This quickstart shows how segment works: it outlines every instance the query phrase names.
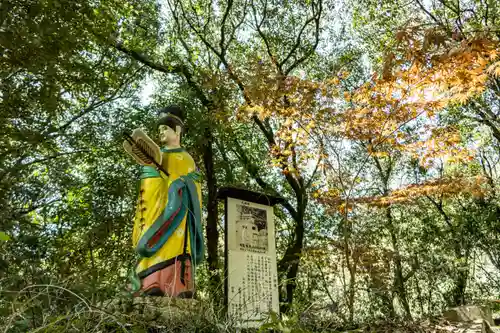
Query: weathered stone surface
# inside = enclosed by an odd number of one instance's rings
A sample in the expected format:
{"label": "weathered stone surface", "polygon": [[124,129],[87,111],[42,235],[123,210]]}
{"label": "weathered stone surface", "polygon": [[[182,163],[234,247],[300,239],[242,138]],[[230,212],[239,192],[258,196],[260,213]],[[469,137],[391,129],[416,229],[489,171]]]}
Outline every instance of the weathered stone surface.
{"label": "weathered stone surface", "polygon": [[179,299],[167,297],[136,297],[132,298],[124,298],[111,300],[103,305],[104,309],[115,314],[127,314],[133,316],[139,316],[145,320],[167,322],[177,321],[195,317],[199,318],[213,315],[213,311],[208,308],[204,308],[201,303],[193,299]]}
{"label": "weathered stone surface", "polygon": [[445,324],[437,325],[433,327],[434,331],[430,330],[428,332],[435,332],[466,333],[482,333],[482,320],[477,320],[472,322],[457,322],[453,324]]}
{"label": "weathered stone surface", "polygon": [[500,328],[495,327],[491,325],[488,321],[484,320],[483,319],[482,328],[482,333],[500,333]]}
{"label": "weathered stone surface", "polygon": [[493,322],[491,312],[488,307],[470,306],[460,306],[462,307],[457,307],[449,309],[443,313],[443,318],[451,322],[472,322],[481,320],[485,320],[490,324]]}

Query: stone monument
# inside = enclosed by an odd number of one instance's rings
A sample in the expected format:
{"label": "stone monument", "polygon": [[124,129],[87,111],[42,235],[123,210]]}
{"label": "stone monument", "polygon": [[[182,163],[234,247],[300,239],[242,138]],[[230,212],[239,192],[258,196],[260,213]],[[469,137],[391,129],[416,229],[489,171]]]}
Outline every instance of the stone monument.
{"label": "stone monument", "polygon": [[225,301],[229,318],[235,327],[244,328],[257,328],[265,321],[271,312],[279,314],[279,307],[275,236],[273,206],[281,201],[282,199],[242,189],[226,187],[219,190],[218,198],[225,201]]}

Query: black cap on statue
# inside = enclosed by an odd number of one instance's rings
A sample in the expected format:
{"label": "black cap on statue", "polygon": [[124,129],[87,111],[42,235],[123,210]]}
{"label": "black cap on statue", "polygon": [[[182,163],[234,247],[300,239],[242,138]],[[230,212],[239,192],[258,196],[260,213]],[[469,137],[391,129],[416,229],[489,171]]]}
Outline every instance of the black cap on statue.
{"label": "black cap on statue", "polygon": [[159,119],[157,123],[157,128],[161,125],[166,125],[170,127],[175,130],[176,126],[180,126],[183,133],[185,128],[184,123],[184,111],[183,107],[176,105],[170,105],[160,110],[159,115]]}

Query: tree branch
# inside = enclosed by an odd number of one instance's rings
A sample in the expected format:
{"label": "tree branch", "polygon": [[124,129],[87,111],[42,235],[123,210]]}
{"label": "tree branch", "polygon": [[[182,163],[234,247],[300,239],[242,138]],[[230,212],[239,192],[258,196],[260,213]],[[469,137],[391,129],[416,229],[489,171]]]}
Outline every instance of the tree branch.
{"label": "tree branch", "polygon": [[187,67],[181,64],[174,65],[163,65],[155,62],[146,56],[140,53],[133,50],[128,49],[120,42],[115,44],[115,48],[130,56],[134,59],[147,66],[150,68],[166,74],[178,74],[183,76],[187,82],[190,87],[194,90],[197,96],[200,100],[204,106],[211,108],[213,106],[213,102],[206,97],[202,90],[195,82],[192,74]]}
{"label": "tree branch", "polygon": [[236,25],[232,24],[232,27],[233,29],[226,45],[226,48],[227,50],[234,39],[237,30],[244,22],[245,18],[247,14],[247,0],[246,0],[244,6],[244,8],[242,16],[238,23]]}
{"label": "tree branch", "polygon": [[36,160],[17,166],[16,169],[19,168],[24,168],[34,164],[41,163],[63,156],[75,154],[86,153],[91,152],[88,150],[77,150],[79,151],[75,151],[59,153],[40,159]]}
{"label": "tree branch", "polygon": [[56,202],[63,200],[59,198],[56,199],[54,199],[47,202],[36,205],[34,205],[26,209],[18,211],[16,211],[12,214],[10,219],[11,219],[15,220],[38,209]]}
{"label": "tree branch", "polygon": [[117,41],[113,46],[118,50],[128,55],[134,59],[147,66],[150,68],[166,74],[184,74],[185,70],[186,70],[184,66],[180,65],[174,65],[176,66],[168,65],[164,65],[157,63],[153,61],[145,55],[134,50],[129,49],[124,46],[122,41]]}
{"label": "tree branch", "polygon": [[305,188],[309,188],[311,185],[314,178],[316,174],[323,157],[323,149],[321,149],[320,152],[315,168],[311,175],[309,180],[307,182]]}
{"label": "tree branch", "polygon": [[280,74],[284,75],[283,74],[282,70],[277,63],[275,55],[272,53],[270,45],[268,40],[261,28],[266,18],[267,14],[267,0],[264,0],[264,6],[261,20],[258,23],[257,17],[257,13],[254,4],[252,0],[252,9],[254,20],[256,27],[258,33],[261,38],[265,44],[267,53],[270,58],[270,59],[276,66]]}
{"label": "tree branch", "polygon": [[233,4],[233,0],[227,0],[226,11],[225,9],[221,23],[220,33],[221,33],[219,46],[220,46],[221,57],[225,57],[226,49],[224,45],[225,39],[225,31],[226,21],[228,17],[231,10]]}
{"label": "tree branch", "polygon": [[446,213],[443,209],[442,204],[439,204],[433,199],[428,195],[425,196],[429,199],[429,200],[436,208],[438,211],[443,217],[445,221],[450,228],[450,229],[454,230],[454,227],[450,220],[449,216]]}
{"label": "tree branch", "polygon": [[482,118],[472,117],[465,117],[467,118],[476,121],[485,125],[491,129],[493,135],[498,141],[500,144],[500,129],[493,123],[488,118],[485,114],[478,110],[476,111],[481,117]]}
{"label": "tree branch", "polygon": [[63,131],[73,123],[82,117],[98,108],[103,105],[110,102],[121,98],[120,91],[129,83],[131,79],[135,77],[136,75],[143,67],[140,67],[124,80],[111,96],[100,101],[94,104],[94,102],[88,107],[78,114],[74,116],[67,122],[52,132],[59,132]]}
{"label": "tree branch", "polygon": [[[208,41],[199,30],[198,30],[187,16],[186,12],[181,2],[180,4],[180,8],[184,19],[189,26],[192,31],[196,34],[207,48],[218,56],[222,60],[223,56],[212,44],[208,42]],[[197,11],[193,8],[192,7],[193,11]]]}
{"label": "tree branch", "polygon": [[87,114],[95,110],[106,103],[118,99],[116,98],[112,97],[107,99],[101,100],[97,102],[93,101],[90,106],[89,106],[81,111],[81,112],[74,116],[68,121],[54,130],[53,130],[46,134],[49,134],[56,133],[64,131],[67,128],[73,123]]}
{"label": "tree branch", "polygon": [[208,49],[212,51],[219,58],[226,69],[230,77],[237,85],[239,89],[242,93],[245,100],[247,104],[252,105],[251,100],[248,96],[242,81],[240,79],[233,71],[226,58],[225,57],[225,52],[219,52],[201,33],[193,24],[188,18],[183,6],[181,3],[180,7],[184,18],[191,29],[198,37]]}
{"label": "tree branch", "polygon": [[[287,75],[294,69],[298,66],[308,58],[314,53],[319,43],[320,25],[320,21],[322,13],[322,0],[319,0],[318,5],[318,9],[319,10],[315,11],[315,5],[313,1],[312,6],[313,16],[305,22],[300,31],[297,37],[296,42],[288,54],[283,61],[278,64],[279,67],[284,74]],[[300,58],[293,63],[289,68],[283,71],[282,68],[284,65],[295,52],[300,45],[302,34],[306,27],[314,20],[315,30],[315,40],[314,44],[309,51]]]}
{"label": "tree branch", "polygon": [[437,24],[443,28],[447,31],[449,30],[448,27],[447,27],[431,13],[427,10],[421,2],[420,0],[416,0],[417,3],[422,10]]}
{"label": "tree branch", "polygon": [[224,161],[223,166],[226,171],[227,179],[230,183],[234,183],[235,180],[233,172],[231,167],[231,163],[230,162],[223,144],[220,140],[214,140],[216,145],[220,152],[223,160]]}
{"label": "tree branch", "polygon": [[193,58],[192,53],[192,51],[188,46],[185,40],[181,36],[181,27],[177,10],[177,2],[173,7],[170,2],[171,1],[167,1],[167,3],[174,19],[177,30],[177,33],[180,41],[189,58],[189,62],[191,63]]}
{"label": "tree branch", "polygon": [[[236,146],[237,151],[235,151],[236,155],[237,155],[247,171],[254,179],[261,188],[265,191],[267,191],[278,197],[283,198],[277,191],[273,188],[259,175],[258,171],[258,167],[253,164],[248,157],[236,138],[234,138],[235,148]],[[282,205],[290,214],[294,220],[297,220],[298,216],[297,212],[288,201],[289,200],[284,199]]]}
{"label": "tree branch", "polygon": [[292,144],[290,144],[290,149],[292,153],[292,163],[294,168],[296,172],[298,182],[302,189],[304,186],[304,180],[299,172],[299,167],[297,161],[297,154],[295,148],[296,147]]}
{"label": "tree branch", "polygon": [[[268,142],[269,147],[272,148],[277,146],[274,137],[273,133],[267,129],[260,119],[255,115],[251,117],[265,136]],[[294,191],[296,195],[298,201],[302,196],[303,192],[301,186],[293,176],[289,173],[285,173],[285,177],[288,182]],[[286,170],[286,166],[285,162],[281,162],[281,168],[284,172]],[[280,155],[281,158],[285,156]]]}

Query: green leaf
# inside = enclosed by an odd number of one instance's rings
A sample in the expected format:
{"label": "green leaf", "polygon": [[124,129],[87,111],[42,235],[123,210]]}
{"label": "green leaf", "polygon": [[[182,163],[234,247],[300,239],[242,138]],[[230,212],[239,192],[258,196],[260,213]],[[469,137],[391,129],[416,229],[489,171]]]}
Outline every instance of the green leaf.
{"label": "green leaf", "polygon": [[11,239],[9,235],[8,235],[4,232],[0,231],[0,241],[9,241]]}

